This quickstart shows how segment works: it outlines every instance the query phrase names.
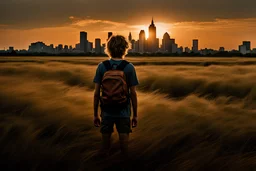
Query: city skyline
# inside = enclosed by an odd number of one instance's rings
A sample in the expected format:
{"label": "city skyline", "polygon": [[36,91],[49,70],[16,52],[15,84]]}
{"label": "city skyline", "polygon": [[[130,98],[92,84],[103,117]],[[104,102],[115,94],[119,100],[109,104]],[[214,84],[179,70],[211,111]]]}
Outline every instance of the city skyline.
{"label": "city skyline", "polygon": [[153,15],[157,26],[157,37],[161,37],[166,32],[176,39],[177,43],[186,47],[191,45],[191,39],[199,39],[201,48],[210,47],[216,49],[223,46],[230,50],[237,49],[237,45],[243,40],[250,40],[254,48],[256,45],[256,32],[254,28],[256,27],[256,13],[254,9],[255,1],[249,0],[240,1],[236,0],[231,1],[225,0],[206,1],[200,0],[195,0],[189,3],[184,0],[174,0],[170,2],[163,0],[154,1],[138,0],[134,0],[122,2],[116,0],[104,1],[100,0],[88,1],[75,0],[71,3],[67,0],[44,0],[40,1],[22,0],[2,0],[0,3],[0,49],[7,48],[12,45],[18,49],[23,49],[27,47],[30,42],[42,41],[48,44],[74,44],[79,41],[79,37],[75,35],[82,30],[86,30],[89,34],[88,37],[89,41],[93,41],[96,37],[102,39],[102,43],[106,42],[105,34],[110,31],[116,34],[127,36],[127,33],[131,32],[134,38],[138,40],[138,34],[140,30],[145,30],[148,26],[147,24]]}
{"label": "city skyline", "polygon": [[[238,49],[237,48],[237,44],[244,40],[251,41],[253,47],[256,47],[256,43],[255,45],[256,40],[256,38],[254,42],[254,37],[246,39],[238,39],[235,41],[231,41],[225,45],[223,44],[221,39],[218,41],[210,44],[199,38],[197,38],[201,36],[193,36],[185,37],[183,41],[179,40],[179,36],[175,37],[170,30],[169,28],[168,30],[169,25],[164,23],[159,22],[155,22],[156,27],[157,25],[156,37],[162,40],[162,36],[167,32],[173,37],[175,38],[177,42],[185,47],[190,47],[191,45],[191,40],[194,39],[199,39],[200,41],[200,48],[205,49],[203,48],[208,48],[217,49],[220,47],[224,47],[228,50]],[[47,36],[44,38],[39,38],[45,35],[38,34],[33,38],[31,42],[28,41],[32,39],[25,39],[26,44],[22,45],[15,46],[16,43],[9,43],[8,45],[9,40],[5,43],[5,39],[1,39],[0,41],[0,45],[5,44],[6,44],[6,46],[0,46],[0,50],[6,49],[11,46],[13,46],[18,49],[27,49],[28,45],[32,42],[34,42],[41,41],[46,43],[47,44],[61,44],[74,45],[78,42],[80,38],[76,36],[78,31],[79,33],[81,30],[76,29],[76,31],[72,32],[72,39],[76,41],[67,41],[65,37],[61,37],[63,36],[57,34],[57,39],[54,38],[54,36],[49,39],[48,40]],[[149,29],[148,28],[147,24],[141,25],[133,26],[133,28],[129,30],[121,31],[123,32],[114,31],[108,30],[110,31],[97,32],[100,33],[95,35],[95,33],[96,32],[85,31],[90,34],[88,34],[88,40],[92,42],[94,42],[95,38],[100,38],[102,41],[102,43],[106,43],[106,34],[111,31],[115,34],[120,34],[126,37],[128,33],[132,33],[134,39],[139,39],[139,33],[141,30],[145,30]],[[149,36],[147,31],[145,33],[146,39]],[[59,31],[53,29],[53,34]],[[132,29],[136,28],[137,30],[135,31]],[[159,44],[163,43],[160,40]],[[163,28],[166,26],[168,28]],[[93,37],[94,35],[97,37]],[[211,46],[209,45],[214,44]],[[181,43],[184,42],[186,43]]]}
{"label": "city skyline", "polygon": [[[130,44],[129,53],[141,53],[139,54],[148,53],[154,53],[171,54],[175,54],[180,55],[184,53],[191,53],[203,55],[216,54],[220,52],[224,52],[227,51],[233,53],[239,53],[243,55],[250,54],[256,54],[256,49],[251,46],[252,45],[251,41],[244,41],[238,45],[238,49],[234,49],[231,51],[226,49],[222,46],[219,47],[219,50],[211,48],[200,48],[199,43],[199,39],[192,39],[192,46],[183,47],[177,43],[175,38],[170,36],[169,32],[165,32],[162,39],[157,36],[157,27],[155,24],[153,16],[151,22],[148,27],[148,31],[140,30],[138,40],[134,39],[130,31],[127,39]],[[31,43],[27,50],[15,51],[22,54],[29,53],[45,53],[50,54],[71,53],[75,54],[80,53],[88,53],[103,54],[105,53],[106,43],[102,43],[102,39],[96,37],[94,42],[90,42],[88,39],[89,34],[85,31],[80,31],[80,39],[79,43],[76,43],[75,46],[69,45],[59,44],[55,47],[54,44],[47,45],[43,42],[39,41]],[[11,46],[7,51],[0,50],[1,53],[10,52],[14,52],[15,48]],[[107,35],[106,42],[113,34],[113,32],[108,32]],[[147,32],[148,36],[145,36]],[[160,41],[162,42],[160,46]]]}

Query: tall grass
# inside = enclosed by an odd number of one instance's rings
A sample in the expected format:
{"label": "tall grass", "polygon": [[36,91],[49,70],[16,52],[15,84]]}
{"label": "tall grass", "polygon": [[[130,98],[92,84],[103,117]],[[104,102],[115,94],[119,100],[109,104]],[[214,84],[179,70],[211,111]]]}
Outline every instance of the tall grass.
{"label": "tall grass", "polygon": [[58,63],[35,64],[17,63],[7,63],[0,66],[0,159],[1,167],[5,170],[94,170],[126,168],[128,170],[253,170],[256,166],[256,106],[255,67],[247,66],[212,66],[208,67],[186,66],[140,66],[136,68],[140,82],[139,91],[139,126],[132,131],[130,143],[130,154],[126,164],[120,160],[117,137],[115,132],[111,154],[109,158],[97,158],[97,152],[100,146],[100,134],[98,129],[94,127],[92,122],[93,114],[92,108],[93,88],[92,80],[96,66],[79,65]]}

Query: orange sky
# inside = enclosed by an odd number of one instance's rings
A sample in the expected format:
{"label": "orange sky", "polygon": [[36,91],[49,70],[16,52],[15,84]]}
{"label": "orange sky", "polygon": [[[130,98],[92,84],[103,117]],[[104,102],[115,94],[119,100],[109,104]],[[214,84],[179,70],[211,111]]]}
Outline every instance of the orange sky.
{"label": "orange sky", "polygon": [[127,1],[113,0],[39,0],[0,0],[0,49],[8,48],[9,46],[13,46],[17,49],[27,49],[31,42],[42,41],[48,44],[61,44],[74,45],[79,42],[79,31],[87,31],[89,40],[94,42],[95,38],[101,38],[104,44],[107,37],[107,32],[111,30],[115,34],[121,34],[127,37],[130,31],[136,40],[140,30],[145,28],[146,34],[153,15],[157,29],[157,34],[161,41],[163,34],[167,31],[176,41],[180,46],[188,47],[192,47],[192,39],[199,39],[199,48],[212,48],[217,49],[221,46],[225,46],[228,49],[237,49],[244,39],[252,42],[252,47],[256,47],[256,12],[255,8],[256,4],[256,0],[195,0],[191,1],[185,0],[174,0],[170,1],[164,0],[131,0]]}
{"label": "orange sky", "polygon": [[[106,20],[82,19],[71,16],[69,18],[70,22],[65,25],[57,27],[50,27],[31,29],[7,29],[6,26],[0,26],[0,49],[8,48],[9,46],[13,46],[17,49],[27,49],[31,42],[42,41],[48,44],[65,44],[74,46],[77,43],[79,43],[79,31],[88,31],[88,40],[94,42],[95,38],[101,38],[103,43],[104,43],[107,37],[107,32],[111,30],[115,34],[121,34],[127,37],[131,30],[134,39],[138,39],[139,30],[144,29],[148,34],[148,25],[150,24],[150,20],[136,25],[130,25],[123,23]],[[251,18],[249,19],[217,19],[212,22],[184,22],[164,23],[156,19],[155,22],[157,29],[157,37],[162,39],[164,33],[167,32],[175,39],[179,46],[188,47],[192,47],[192,39],[199,39],[200,48],[211,48],[218,49],[221,45],[229,49],[237,49],[238,45],[244,40],[248,40],[252,41],[252,47],[256,47],[256,31],[253,29],[256,28],[256,19]]]}

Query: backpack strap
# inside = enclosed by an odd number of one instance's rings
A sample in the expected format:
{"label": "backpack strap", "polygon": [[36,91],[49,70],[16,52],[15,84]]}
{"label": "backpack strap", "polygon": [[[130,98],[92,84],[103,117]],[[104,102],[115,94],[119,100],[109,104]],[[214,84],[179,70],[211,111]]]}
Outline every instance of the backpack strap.
{"label": "backpack strap", "polygon": [[111,70],[112,68],[112,67],[109,60],[107,60],[103,62],[104,65],[107,71]]}
{"label": "backpack strap", "polygon": [[125,67],[129,64],[129,62],[125,60],[124,60],[117,66],[116,70],[120,70],[123,71]]}

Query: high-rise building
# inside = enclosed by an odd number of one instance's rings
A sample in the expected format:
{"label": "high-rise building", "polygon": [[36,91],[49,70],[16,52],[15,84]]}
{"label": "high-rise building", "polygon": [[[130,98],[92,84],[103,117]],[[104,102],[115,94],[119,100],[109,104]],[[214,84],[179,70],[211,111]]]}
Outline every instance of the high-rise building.
{"label": "high-rise building", "polygon": [[247,53],[247,49],[246,45],[240,45],[239,48],[239,52],[244,55]]}
{"label": "high-rise building", "polygon": [[139,36],[139,53],[145,53],[146,42],[146,38],[145,31],[143,30],[141,30]]}
{"label": "high-rise building", "polygon": [[134,40],[135,39],[131,40],[131,45],[130,52],[135,52],[136,41]]}
{"label": "high-rise building", "polygon": [[156,52],[157,50],[157,45],[156,41],[157,43],[156,36],[156,26],[155,26],[153,18],[152,17],[151,25],[149,27],[149,36],[147,42],[147,51],[153,53],[151,52]]}
{"label": "high-rise building", "polygon": [[93,43],[92,42],[88,42],[88,52],[92,52],[93,48]]}
{"label": "high-rise building", "polygon": [[109,39],[113,34],[112,32],[108,32],[108,37],[107,42]]}
{"label": "high-rise building", "polygon": [[171,51],[169,52],[174,53],[178,52],[177,51],[178,46],[175,42],[175,39],[170,39],[170,43]]}
{"label": "high-rise building", "polygon": [[85,53],[87,52],[87,48],[88,44],[87,46],[88,42],[87,37],[87,32],[80,32],[80,50]]}
{"label": "high-rise building", "polygon": [[159,51],[159,38],[156,38],[156,46],[155,44],[156,48],[155,46],[156,50],[155,52]]}
{"label": "high-rise building", "polygon": [[139,52],[139,40],[137,40],[136,42],[135,40],[135,45],[134,52],[137,53]]}
{"label": "high-rise building", "polygon": [[198,53],[199,51],[199,45],[198,47],[199,43],[198,39],[194,39],[193,41],[193,45],[192,50],[194,53]]}
{"label": "high-rise building", "polygon": [[97,54],[101,54],[102,53],[101,44],[101,39],[97,38],[96,40],[95,38],[95,53]]}
{"label": "high-rise building", "polygon": [[128,39],[131,44],[132,38],[131,32],[130,31],[128,38]]}
{"label": "high-rise building", "polygon": [[177,53],[178,51],[178,45],[176,44],[172,44],[172,52],[170,53]]}
{"label": "high-rise building", "polygon": [[171,51],[171,45],[172,47],[170,35],[166,32],[163,37],[162,42],[162,51],[168,53],[172,52]]}
{"label": "high-rise building", "polygon": [[243,45],[246,46],[246,51],[251,51],[251,42],[249,41],[243,41]]}

